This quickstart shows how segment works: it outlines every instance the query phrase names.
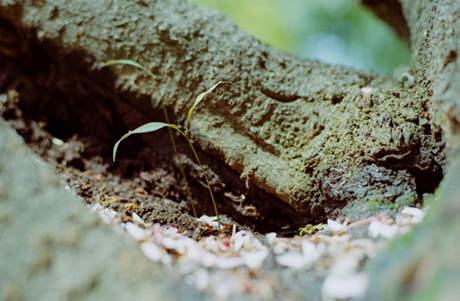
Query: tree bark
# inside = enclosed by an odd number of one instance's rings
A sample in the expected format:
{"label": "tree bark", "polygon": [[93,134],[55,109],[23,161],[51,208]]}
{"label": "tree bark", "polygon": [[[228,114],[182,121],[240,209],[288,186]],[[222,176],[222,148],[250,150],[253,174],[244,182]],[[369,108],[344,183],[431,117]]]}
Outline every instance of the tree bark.
{"label": "tree bark", "polygon": [[110,226],[103,224],[97,214],[90,214],[82,202],[63,188],[60,180],[3,119],[0,119],[0,269],[0,300],[195,300],[203,300],[202,296],[178,277],[164,272],[159,264],[151,263],[138,249],[127,243]]}
{"label": "tree bark", "polygon": [[[371,287],[366,300],[453,300],[458,299],[459,267],[460,200],[459,195],[460,105],[459,64],[458,59],[460,7],[456,1],[401,0],[402,11],[408,25],[413,56],[411,72],[415,79],[413,84],[400,82],[375,73],[303,60],[265,46],[218,13],[179,1],[118,1],[114,4],[103,1],[79,2],[57,1],[53,2],[0,0],[0,59],[5,69],[0,89],[20,88],[25,108],[50,122],[99,137],[108,149],[127,130],[153,120],[161,120],[160,91],[166,95],[167,106],[175,121],[182,124],[194,97],[219,80],[229,80],[236,84],[220,87],[200,104],[191,123],[191,132],[212,177],[213,188],[219,193],[220,208],[265,230],[296,227],[330,217],[351,215],[356,219],[388,208],[421,201],[423,194],[433,192],[442,178],[445,170],[444,147],[447,141],[448,172],[425,221],[410,234],[396,241],[393,249],[370,263]],[[155,88],[148,76],[134,68],[103,68],[101,64],[109,59],[133,59],[147,66],[157,75],[160,86]],[[41,92],[41,98],[32,93],[29,85],[32,81]],[[255,205],[258,214],[245,211],[246,205]],[[190,173],[200,179],[194,165],[190,163]],[[19,73],[27,75],[14,81],[11,76]],[[158,148],[148,136],[144,143]],[[362,93],[362,87],[374,88],[370,93]],[[159,134],[156,141],[168,141]],[[180,152],[190,155],[184,145]]]}
{"label": "tree bark", "polygon": [[460,47],[460,4],[456,1],[415,1],[401,0],[403,11],[411,32],[411,42],[413,55],[412,68],[417,72],[416,77],[425,83],[433,101],[439,108],[447,122],[444,127],[447,138],[449,168],[440,188],[436,194],[436,201],[431,204],[426,219],[410,233],[396,240],[389,250],[368,264],[368,271],[372,275],[370,289],[364,300],[456,300],[460,298],[460,258],[459,254],[460,246],[460,137],[460,85],[458,79],[460,75],[460,64],[457,58]]}
{"label": "tree bark", "polygon": [[[395,212],[402,206],[420,202],[425,193],[432,193],[443,177],[444,155],[442,151],[445,143],[440,126],[443,119],[432,105],[428,82],[417,77],[414,84],[408,84],[368,71],[361,71],[304,60],[268,47],[237,27],[231,20],[215,12],[180,1],[118,1],[116,5],[103,1],[79,2],[56,1],[52,3],[44,2],[3,0],[0,16],[5,20],[1,30],[11,31],[11,39],[5,38],[2,45],[5,60],[13,60],[19,68],[33,68],[37,84],[48,98],[25,97],[23,106],[57,123],[97,137],[110,146],[127,130],[153,120],[163,120],[159,96],[164,93],[167,107],[176,122],[183,125],[194,98],[219,80],[228,80],[235,84],[220,87],[203,101],[194,113],[190,127],[192,136],[211,175],[213,188],[218,196],[221,211],[244,223],[253,225],[261,231],[297,230],[302,225],[351,215],[353,221],[382,211]],[[110,59],[133,59],[150,68],[158,77],[158,88],[142,70],[125,67],[103,68],[103,63]],[[144,142],[154,148],[165,148],[158,141],[168,142],[160,134],[155,137],[143,136]],[[202,182],[194,164],[190,163],[189,172]],[[133,144],[127,143],[120,151],[128,153]],[[181,152],[191,156],[185,146],[180,146]],[[362,92],[363,87],[373,88],[371,92]]]}

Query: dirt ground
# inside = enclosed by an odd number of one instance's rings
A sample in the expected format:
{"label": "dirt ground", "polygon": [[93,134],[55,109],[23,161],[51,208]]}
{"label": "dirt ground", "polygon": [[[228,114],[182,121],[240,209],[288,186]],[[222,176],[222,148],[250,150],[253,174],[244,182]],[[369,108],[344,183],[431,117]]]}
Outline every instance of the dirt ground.
{"label": "dirt ground", "polygon": [[[119,214],[122,222],[133,221],[133,212],[147,223],[157,223],[170,225],[177,228],[185,235],[196,239],[218,233],[215,229],[193,217],[179,171],[170,164],[171,156],[156,153],[147,148],[140,150],[138,155],[135,159],[122,158],[113,163],[110,157],[104,157],[101,147],[96,139],[89,137],[81,137],[76,134],[64,141],[55,137],[47,131],[47,125],[43,122],[38,122],[25,116],[18,105],[19,96],[16,91],[10,90],[1,101],[0,115],[7,120],[24,139],[35,153],[39,154],[62,179],[63,184],[80,196],[84,202],[89,205],[99,204],[106,208],[110,208]],[[237,224],[239,229],[249,229],[240,225],[230,218],[223,217],[223,232],[227,234],[231,233],[232,225]]]}

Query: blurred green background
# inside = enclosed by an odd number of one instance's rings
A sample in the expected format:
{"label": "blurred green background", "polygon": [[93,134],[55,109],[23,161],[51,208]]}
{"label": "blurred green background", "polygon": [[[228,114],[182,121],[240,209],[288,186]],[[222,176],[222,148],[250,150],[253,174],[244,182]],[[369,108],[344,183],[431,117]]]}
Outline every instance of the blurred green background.
{"label": "blurred green background", "polygon": [[410,52],[407,45],[399,39],[389,26],[379,19],[367,8],[353,4],[351,0],[189,0],[196,4],[214,8],[232,18],[239,26],[270,46],[295,54],[301,57],[336,64],[352,66],[358,69],[371,69],[381,73],[392,75],[394,69],[403,64],[408,65],[410,60]]}

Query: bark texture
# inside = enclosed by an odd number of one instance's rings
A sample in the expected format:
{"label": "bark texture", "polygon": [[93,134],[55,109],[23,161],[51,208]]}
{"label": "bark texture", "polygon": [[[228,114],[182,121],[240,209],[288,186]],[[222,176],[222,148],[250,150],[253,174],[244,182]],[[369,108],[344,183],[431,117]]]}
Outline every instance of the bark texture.
{"label": "bark texture", "polygon": [[[16,1],[3,0],[0,15],[7,22],[3,28],[12,28],[12,39],[3,42],[4,54],[22,68],[30,68],[30,63],[20,63],[23,56],[36,58],[42,63],[36,66],[40,85],[50,97],[46,100],[30,97],[23,105],[59,124],[101,137],[109,146],[127,129],[131,129],[151,120],[163,119],[159,103],[160,91],[165,94],[166,104],[178,123],[182,124],[195,96],[221,79],[229,80],[236,84],[221,87],[204,101],[195,112],[191,125],[191,132],[212,175],[213,188],[218,193],[221,210],[248,224],[252,224],[262,231],[294,230],[303,225],[341,216],[352,216],[354,220],[384,210],[392,210],[421,201],[423,194],[433,192],[443,175],[444,157],[442,151],[444,143],[439,125],[430,116],[434,114],[425,83],[405,86],[399,81],[371,72],[303,60],[268,47],[237,27],[231,20],[211,10],[196,7],[183,1],[118,1],[116,5],[105,1],[78,2],[56,1],[52,2]],[[104,61],[125,58],[133,59],[149,67],[158,76],[159,88],[142,71],[127,67],[101,68]],[[169,142],[143,135],[146,144],[156,148],[164,148],[157,141]],[[192,164],[190,173],[200,180],[200,175]],[[360,90],[370,86],[372,91],[365,94]],[[118,87],[122,94],[116,95],[114,86]]]}
{"label": "bark texture", "polygon": [[447,118],[445,128],[447,137],[449,169],[426,218],[422,224],[409,234],[395,241],[389,251],[370,263],[368,268],[372,276],[369,294],[362,300],[456,300],[460,298],[460,258],[459,254],[460,248],[460,131],[460,63],[457,58],[460,50],[460,5],[458,1],[408,1],[402,0],[401,4],[411,32],[411,42],[413,54],[412,66],[417,72],[416,77],[426,85],[434,103],[439,107],[443,115],[438,118]]}
{"label": "bark texture", "polygon": [[1,118],[0,123],[0,259],[0,300],[177,300],[201,300],[200,295],[179,278],[165,273],[159,264],[153,264],[137,249],[120,239],[110,226],[103,224],[97,215],[90,214],[81,201],[64,189],[58,178],[37,155],[33,154],[31,150],[9,125]]}
{"label": "bark texture", "polygon": [[[458,254],[460,226],[459,156],[460,144],[460,95],[458,54],[460,9],[456,1],[401,0],[402,12],[408,24],[413,57],[410,74],[416,79],[413,84],[381,76],[374,73],[302,60],[263,45],[220,14],[179,1],[127,1],[55,2],[0,0],[0,60],[6,68],[0,89],[15,88],[25,95],[23,106],[56,126],[95,135],[110,147],[125,131],[150,121],[163,119],[159,103],[160,91],[166,95],[167,106],[176,121],[181,124],[195,96],[221,79],[229,80],[237,84],[221,87],[200,105],[191,123],[193,137],[212,177],[213,187],[219,196],[221,209],[243,220],[265,229],[294,229],[309,222],[353,214],[354,219],[386,209],[420,201],[424,193],[434,192],[445,171],[444,147],[447,140],[449,168],[444,182],[426,220],[410,234],[395,242],[393,249],[369,266],[372,283],[367,300],[455,300],[459,297],[460,265]],[[108,59],[131,58],[149,67],[158,77],[160,88],[155,87],[148,76],[133,68],[103,68],[102,63]],[[146,144],[158,148],[159,142],[167,143],[167,138],[160,134],[144,138]],[[40,97],[28,91],[31,82],[41,89]],[[200,175],[191,162],[188,171],[200,181]],[[373,87],[372,92],[364,94],[360,88]],[[126,145],[125,156],[134,155]],[[20,79],[12,80],[15,74],[24,74]],[[183,155],[188,156],[186,148],[181,148]],[[256,210],[245,210],[252,205]]]}

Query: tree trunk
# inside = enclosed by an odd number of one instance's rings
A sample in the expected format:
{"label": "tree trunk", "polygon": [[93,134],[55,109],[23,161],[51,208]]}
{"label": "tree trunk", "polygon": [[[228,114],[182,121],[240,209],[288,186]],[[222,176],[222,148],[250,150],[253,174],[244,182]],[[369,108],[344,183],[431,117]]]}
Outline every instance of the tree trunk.
{"label": "tree trunk", "polygon": [[421,82],[425,83],[431,99],[439,108],[447,122],[444,127],[447,136],[448,158],[449,165],[446,176],[437,192],[435,202],[430,204],[427,219],[412,232],[396,240],[391,248],[368,265],[368,271],[372,275],[370,289],[364,300],[456,300],[460,299],[460,224],[460,101],[460,85],[458,80],[460,75],[460,64],[457,58],[460,47],[460,4],[456,1],[417,1],[401,0],[403,11],[411,32],[411,42],[413,55],[412,66]]}
{"label": "tree trunk", "polygon": [[[1,60],[6,69],[1,88],[22,89],[23,107],[57,128],[63,127],[99,138],[109,152],[115,140],[128,130],[153,120],[163,120],[159,96],[164,93],[167,107],[177,123],[183,125],[194,98],[220,80],[232,81],[235,85],[223,85],[201,103],[193,115],[190,128],[193,139],[212,179],[212,185],[218,196],[221,211],[262,231],[287,230],[332,218],[348,216],[355,220],[384,211],[395,213],[401,206],[420,203],[425,193],[433,193],[446,172],[444,149],[447,140],[451,170],[442,188],[441,199],[433,205],[431,216],[413,235],[408,244],[401,244],[397,258],[380,260],[398,265],[413,255],[413,250],[423,239],[430,246],[449,238],[452,248],[447,256],[430,248],[416,254],[417,260],[403,262],[411,267],[403,278],[391,277],[397,270],[381,271],[385,281],[375,283],[370,293],[375,298],[407,295],[416,297],[427,278],[417,278],[424,270],[428,252],[440,260],[427,268],[440,273],[445,268],[458,279],[458,238],[459,194],[450,192],[451,186],[458,190],[458,161],[460,116],[457,51],[459,38],[458,3],[446,1],[401,1],[403,14],[408,23],[413,59],[409,73],[395,80],[372,72],[304,60],[268,47],[238,28],[232,21],[211,10],[196,7],[183,1],[119,1],[110,5],[105,1],[76,2],[58,1],[53,2],[0,0]],[[126,67],[102,67],[108,59],[134,59],[157,74],[159,87],[155,86],[148,75],[137,69]],[[169,151],[164,133],[142,137],[145,144],[160,151]],[[191,159],[183,159],[189,164],[188,171],[200,184],[202,176]],[[136,139],[125,143],[120,155],[132,156]],[[40,97],[28,92],[27,84],[33,82],[42,93]],[[15,74],[21,73],[30,80],[10,82]],[[438,236],[432,227],[440,227],[452,236]],[[179,148],[182,154],[191,158],[189,149],[182,143]],[[380,295],[388,283],[395,294]],[[452,295],[459,291],[447,290]]]}

